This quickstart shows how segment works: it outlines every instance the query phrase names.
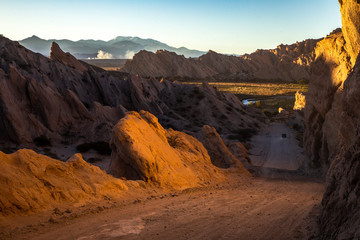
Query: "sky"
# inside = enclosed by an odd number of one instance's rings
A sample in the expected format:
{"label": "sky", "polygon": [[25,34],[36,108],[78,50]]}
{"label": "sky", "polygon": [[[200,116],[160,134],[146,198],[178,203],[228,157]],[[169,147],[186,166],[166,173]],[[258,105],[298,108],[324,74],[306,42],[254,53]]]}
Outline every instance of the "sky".
{"label": "sky", "polygon": [[89,39],[109,40],[119,36],[135,36],[155,39],[175,47],[185,47],[204,51],[211,50],[221,53],[232,54],[241,54],[253,52],[257,49],[271,49],[282,43],[289,44],[311,38],[322,38],[336,28],[341,27],[341,19],[338,0],[332,0],[190,0],[97,0],[0,0],[0,33],[13,40],[20,40],[35,35],[44,39],[68,39],[72,40]]}

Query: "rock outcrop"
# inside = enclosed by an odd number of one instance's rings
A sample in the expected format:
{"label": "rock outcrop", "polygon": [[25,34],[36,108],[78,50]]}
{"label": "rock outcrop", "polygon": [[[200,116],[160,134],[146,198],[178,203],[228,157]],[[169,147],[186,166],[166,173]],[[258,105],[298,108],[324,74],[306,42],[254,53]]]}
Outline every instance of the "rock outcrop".
{"label": "rock outcrop", "polygon": [[97,167],[91,165],[85,162],[80,154],[76,154],[66,162],[62,162],[43,155],[38,154],[31,150],[24,149],[8,155],[0,151],[1,166],[0,177],[1,182],[0,187],[0,215],[27,214],[45,210],[56,205],[64,203],[85,203],[94,200],[106,197],[110,198],[119,196],[128,189],[127,185],[123,181],[108,175]]}
{"label": "rock outcrop", "polygon": [[316,59],[312,67],[313,75],[309,85],[309,90],[306,97],[305,118],[306,129],[304,135],[304,145],[308,156],[310,156],[310,165],[314,167],[323,168],[325,173],[330,163],[329,159],[335,156],[338,152],[339,139],[338,134],[338,128],[340,124],[341,98],[343,84],[352,68],[351,59],[347,49],[346,41],[341,31],[330,35],[320,42],[318,44],[316,48]]}
{"label": "rock outcrop", "polygon": [[85,66],[69,53],[65,53],[62,51],[57,43],[53,42],[51,46],[50,59],[51,60],[57,61],[73,68],[83,73],[83,72],[87,70],[86,66]]}
{"label": "rock outcrop", "polygon": [[331,164],[327,175],[326,190],[322,202],[323,208],[320,221],[323,239],[356,239],[360,238],[360,169],[360,137],[359,133],[360,125],[360,112],[358,106],[360,99],[360,59],[359,57],[353,71],[345,82],[341,102],[340,122],[338,128],[339,147],[338,154],[330,160]]}
{"label": "rock outcrop", "polygon": [[70,55],[61,51],[55,43],[52,48],[51,60],[39,54],[35,54],[15,42],[0,36],[0,142],[13,142],[19,144],[32,144],[36,138],[44,137],[54,142],[66,141],[70,143],[83,142],[110,141],[112,128],[127,110],[146,110],[157,116],[164,127],[195,132],[201,130],[202,126],[206,124],[214,127],[222,134],[229,134],[240,129],[258,129],[266,117],[260,111],[243,105],[234,95],[219,92],[207,85],[200,87],[142,78],[131,75],[104,71],[77,60]]}
{"label": "rock outcrop", "polygon": [[[242,162],[245,161],[246,156],[245,149],[237,149],[243,151],[236,151],[241,154],[234,155],[228,148],[219,134],[217,133],[215,128],[206,125],[202,127],[202,131],[198,134],[197,139],[199,139],[207,150],[210,156],[212,164],[218,167],[223,168],[237,167],[246,174],[248,174],[247,170],[243,166]],[[242,144],[238,142],[234,142],[230,144]],[[236,147],[234,146],[231,148],[233,149]]]}
{"label": "rock outcrop", "polygon": [[294,105],[293,110],[303,110],[305,108],[306,104],[306,97],[304,93],[300,91],[297,91],[295,95],[295,101]]}
{"label": "rock outcrop", "polygon": [[318,44],[316,52],[316,61],[313,68],[314,76],[311,80],[306,100],[305,114],[306,128],[304,142],[307,153],[310,157],[310,165],[327,169],[326,191],[322,201],[322,210],[320,220],[321,239],[360,239],[360,207],[359,195],[360,183],[360,161],[359,157],[360,147],[359,129],[360,125],[360,113],[358,107],[360,92],[360,60],[358,56],[360,36],[360,2],[353,0],[339,0],[342,15],[343,33],[336,33],[326,38]]}
{"label": "rock outcrop", "polygon": [[351,58],[352,64],[354,65],[358,55],[360,51],[360,33],[359,29],[360,25],[360,20],[359,16],[360,12],[360,6],[358,0],[348,1],[350,0],[339,0],[342,19],[342,28],[347,44],[347,50]]}
{"label": "rock outcrop", "polygon": [[133,74],[138,74],[144,77],[173,77],[188,78],[198,80],[215,80],[219,81],[226,80],[239,80],[256,79],[275,80],[296,81],[310,79],[310,66],[314,60],[315,53],[314,51],[316,44],[319,40],[310,40],[312,39],[290,45],[279,45],[276,49],[270,50],[259,50],[254,53],[245,55],[239,57],[223,55],[210,51],[196,59],[183,57],[169,51],[158,51],[155,53],[145,51],[141,51],[134,56],[132,60],[128,60],[124,67],[120,70]]}
{"label": "rock outcrop", "polygon": [[128,179],[141,179],[147,182],[158,184],[159,186],[176,189],[182,189],[192,187],[201,186],[215,180],[223,178],[222,174],[216,167],[211,164],[210,158],[206,150],[200,142],[194,138],[184,133],[172,130],[165,130],[159,123],[156,117],[148,112],[144,111],[138,112],[130,112],[115,125],[111,142],[112,151],[110,170],[112,174],[118,177],[125,177]]}

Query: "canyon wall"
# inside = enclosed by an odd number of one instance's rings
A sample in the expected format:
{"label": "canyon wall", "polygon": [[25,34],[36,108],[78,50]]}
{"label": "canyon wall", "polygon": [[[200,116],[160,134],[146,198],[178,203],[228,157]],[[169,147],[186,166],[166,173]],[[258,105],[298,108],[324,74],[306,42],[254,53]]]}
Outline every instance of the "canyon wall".
{"label": "canyon wall", "polygon": [[310,64],[314,61],[315,53],[314,51],[316,44],[319,40],[314,40],[310,39],[290,45],[279,45],[276,49],[268,50],[258,50],[254,53],[241,56],[230,56],[221,54],[211,51],[197,58],[185,58],[174,53],[163,50],[154,53],[145,51],[141,51],[134,56],[132,60],[128,60],[121,71],[146,77],[154,77],[158,78],[165,77],[185,78],[198,80],[217,81],[242,80],[252,80],[256,79],[293,81],[308,80],[310,77]]}
{"label": "canyon wall", "polygon": [[356,239],[360,238],[360,160],[359,156],[360,148],[360,113],[358,109],[360,89],[360,64],[358,56],[360,48],[360,2],[353,0],[339,0],[342,17],[343,31],[330,35],[318,44],[316,48],[316,59],[312,68],[313,74],[306,99],[305,115],[306,127],[304,142],[310,165],[327,171],[326,190],[322,202],[322,210],[320,219],[321,239]]}

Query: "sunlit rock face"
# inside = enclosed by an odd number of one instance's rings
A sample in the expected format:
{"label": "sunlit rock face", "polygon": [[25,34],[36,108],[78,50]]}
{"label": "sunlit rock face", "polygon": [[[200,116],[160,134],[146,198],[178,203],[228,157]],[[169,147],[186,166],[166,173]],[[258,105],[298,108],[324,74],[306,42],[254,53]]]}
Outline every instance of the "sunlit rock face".
{"label": "sunlit rock face", "polygon": [[295,95],[295,101],[294,105],[293,110],[303,110],[305,107],[306,103],[306,99],[305,94],[299,91],[297,91]]}
{"label": "sunlit rock face", "polygon": [[337,32],[328,36],[317,45],[316,50],[316,59],[312,67],[312,77],[309,86],[309,90],[306,96],[305,119],[306,129],[304,135],[304,144],[307,154],[310,158],[310,165],[319,168],[323,168],[325,172],[330,163],[330,159],[336,155],[338,151],[338,128],[340,123],[341,101],[341,96],[343,87],[343,83],[351,70],[350,56],[346,50],[346,42],[343,36],[342,32]]}
{"label": "sunlit rock face", "polygon": [[133,59],[128,61],[121,70],[133,74],[138,74],[144,77],[173,77],[188,78],[198,80],[227,80],[254,79],[277,80],[293,81],[306,80],[310,79],[310,67],[314,59],[315,55],[314,51],[316,44],[319,40],[308,40],[290,45],[279,45],[276,49],[270,50],[259,50],[254,53],[238,57],[236,56],[229,56],[210,51],[196,59],[192,58],[185,58],[174,53],[162,50],[155,53],[145,51],[141,51],[135,55]]}
{"label": "sunlit rock face", "polygon": [[339,0],[342,16],[343,34],[338,33],[327,38],[318,44],[317,48],[316,63],[313,71],[315,76],[311,80],[306,101],[305,115],[306,119],[306,128],[304,142],[307,152],[310,157],[310,164],[314,166],[328,168],[326,184],[326,190],[322,203],[323,208],[320,216],[321,239],[360,239],[360,233],[360,199],[360,140],[359,136],[360,122],[360,114],[358,106],[360,93],[360,60],[357,56],[359,52],[360,30],[360,2],[353,0]]}
{"label": "sunlit rock face", "polygon": [[[34,152],[31,150],[23,149],[11,154],[5,154],[0,151],[1,166],[0,177],[0,216],[15,215],[20,214],[24,215],[46,210],[52,207],[65,203],[72,203],[83,204],[97,199],[117,197],[124,193],[129,187],[123,181],[115,178],[107,174],[97,167],[85,162],[80,154],[76,154],[66,162],[62,162]],[[135,182],[127,184],[130,185],[136,186]]]}
{"label": "sunlit rock face", "polygon": [[159,123],[157,118],[148,112],[144,111],[138,112],[130,112],[114,126],[111,144],[112,151],[110,170],[112,174],[118,177],[125,177],[129,179],[141,179],[158,185],[166,188],[181,189],[198,186],[202,186],[211,182],[222,179],[223,177],[219,170],[212,164],[209,156],[206,150],[200,142],[194,138],[184,133],[172,130],[165,130]]}
{"label": "sunlit rock face", "polygon": [[351,0],[353,1],[345,0],[339,0],[340,7],[342,19],[342,23],[343,27],[342,28],[344,35],[344,37],[347,43],[347,50],[351,58],[352,64],[354,65],[358,55],[360,51],[360,30],[359,32],[360,24],[360,20],[359,16],[360,12],[360,5],[358,0]]}

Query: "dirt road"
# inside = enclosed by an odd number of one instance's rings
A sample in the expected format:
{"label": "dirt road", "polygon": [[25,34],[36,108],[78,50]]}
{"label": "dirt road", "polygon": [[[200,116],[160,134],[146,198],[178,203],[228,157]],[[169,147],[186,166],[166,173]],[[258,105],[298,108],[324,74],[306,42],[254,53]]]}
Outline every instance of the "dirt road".
{"label": "dirt road", "polygon": [[[322,183],[317,180],[298,177],[291,180],[257,178],[253,179],[242,179],[232,175],[229,182],[216,186],[199,189],[190,189],[180,193],[168,193],[151,197],[147,196],[140,196],[134,201],[129,201],[124,204],[119,202],[109,209],[102,210],[98,213],[84,209],[72,209],[71,213],[66,213],[65,208],[60,208],[39,219],[34,220],[19,228],[10,230],[10,235],[5,238],[16,239],[77,239],[81,240],[98,239],[304,239],[308,234],[307,226],[314,224],[315,218],[309,217],[309,213],[313,214],[320,202],[324,188]],[[80,211],[86,211],[90,213],[73,219],[72,215]],[[101,208],[103,204],[99,204],[95,209]]]}
{"label": "dirt road", "polygon": [[252,143],[253,147],[250,151],[250,157],[253,165],[268,168],[282,169],[289,170],[297,170],[301,166],[304,159],[303,153],[303,149],[298,146],[298,141],[296,140],[294,131],[284,123],[278,123],[276,122],[271,124],[258,135],[252,139]]}

